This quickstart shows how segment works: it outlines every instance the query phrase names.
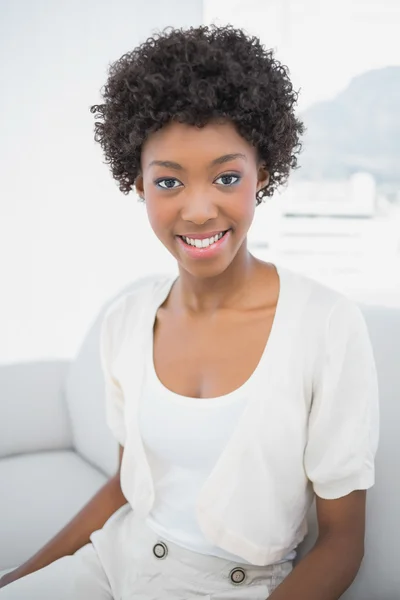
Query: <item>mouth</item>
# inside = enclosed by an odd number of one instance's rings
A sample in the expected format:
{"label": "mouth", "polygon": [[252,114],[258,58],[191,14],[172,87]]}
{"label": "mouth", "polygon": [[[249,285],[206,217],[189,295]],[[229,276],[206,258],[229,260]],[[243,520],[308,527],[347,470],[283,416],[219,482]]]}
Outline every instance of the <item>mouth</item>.
{"label": "mouth", "polygon": [[176,237],[179,245],[182,250],[189,258],[198,260],[199,259],[210,259],[220,254],[228,243],[232,232],[231,228],[207,237],[200,238],[177,235]]}
{"label": "mouth", "polygon": [[230,230],[228,229],[215,234],[208,237],[201,236],[201,237],[190,236],[185,236],[177,235],[186,245],[194,247],[200,249],[209,247],[215,244],[221,240]]}

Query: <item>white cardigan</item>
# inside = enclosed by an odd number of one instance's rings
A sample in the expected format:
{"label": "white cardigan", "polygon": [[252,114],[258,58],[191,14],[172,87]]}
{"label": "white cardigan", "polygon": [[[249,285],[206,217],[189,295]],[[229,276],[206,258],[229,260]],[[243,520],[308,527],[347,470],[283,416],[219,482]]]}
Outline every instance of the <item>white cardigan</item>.
{"label": "white cardigan", "polygon": [[[374,459],[378,443],[379,419],[377,375],[372,347],[364,318],[358,305],[343,295],[307,277],[277,265],[280,281],[280,292],[274,322],[263,356],[263,367],[258,384],[259,393],[250,400],[221,456],[201,490],[197,500],[197,516],[200,527],[210,541],[229,552],[241,556],[255,565],[267,565],[282,559],[302,541],[307,532],[306,514],[312,502],[314,492],[320,497],[330,499],[342,497],[357,489],[368,489],[374,484]],[[124,449],[121,471],[121,488],[133,510],[143,517],[148,515],[154,501],[154,485],[139,430],[138,414],[145,353],[157,310],[167,296],[176,277],[161,275],[138,280],[133,290],[114,301],[107,309],[101,326],[100,353],[105,382],[107,424]]]}

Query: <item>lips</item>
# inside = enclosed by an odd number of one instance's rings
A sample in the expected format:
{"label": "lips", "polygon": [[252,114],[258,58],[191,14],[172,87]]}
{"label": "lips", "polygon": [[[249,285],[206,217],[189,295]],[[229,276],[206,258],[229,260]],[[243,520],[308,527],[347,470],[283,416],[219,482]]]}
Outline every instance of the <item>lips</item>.
{"label": "lips", "polygon": [[211,238],[212,242],[209,244],[209,239],[205,238],[202,239],[198,238],[192,238],[192,243],[190,243],[179,235],[176,236],[179,246],[186,255],[192,259],[203,260],[211,258],[218,255],[226,246],[229,240],[232,231],[229,229],[223,234],[220,232]]}

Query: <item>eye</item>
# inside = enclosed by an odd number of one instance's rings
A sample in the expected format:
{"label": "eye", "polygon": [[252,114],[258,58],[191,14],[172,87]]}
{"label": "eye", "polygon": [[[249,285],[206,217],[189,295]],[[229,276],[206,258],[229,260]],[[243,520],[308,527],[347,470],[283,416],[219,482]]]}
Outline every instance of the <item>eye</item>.
{"label": "eye", "polygon": [[[218,179],[224,180],[223,187],[231,187],[232,185],[236,185],[241,179],[241,177],[235,174],[231,173],[227,173],[227,174],[222,175],[214,181],[218,181]],[[229,180],[235,179],[237,180],[233,182]]]}
{"label": "eye", "polygon": [[[174,189],[179,186],[168,185],[172,182],[176,182],[180,183],[177,179],[173,178],[163,178],[155,181],[155,184],[163,189]],[[160,184],[164,182],[166,182],[167,185],[162,185]]]}

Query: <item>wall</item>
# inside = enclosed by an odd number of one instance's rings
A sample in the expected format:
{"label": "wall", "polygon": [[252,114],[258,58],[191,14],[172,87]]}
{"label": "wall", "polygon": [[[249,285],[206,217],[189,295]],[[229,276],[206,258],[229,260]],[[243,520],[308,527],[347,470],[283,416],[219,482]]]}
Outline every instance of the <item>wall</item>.
{"label": "wall", "polygon": [[144,209],[133,194],[124,197],[103,161],[101,149],[93,140],[94,117],[89,111],[89,106],[101,101],[99,91],[106,81],[107,65],[148,37],[154,30],[170,25],[185,27],[202,23],[202,0],[154,0],[147,2],[128,0],[101,1],[95,0],[60,2],[20,0],[3,0],[0,4],[0,260],[0,363],[73,356],[87,328],[105,300],[144,271],[174,269],[173,261],[150,232]]}

